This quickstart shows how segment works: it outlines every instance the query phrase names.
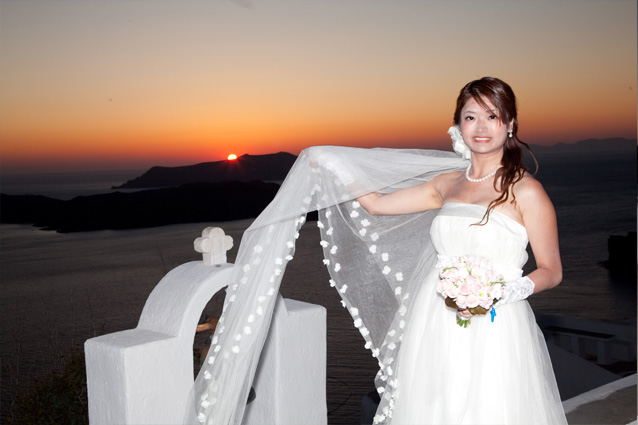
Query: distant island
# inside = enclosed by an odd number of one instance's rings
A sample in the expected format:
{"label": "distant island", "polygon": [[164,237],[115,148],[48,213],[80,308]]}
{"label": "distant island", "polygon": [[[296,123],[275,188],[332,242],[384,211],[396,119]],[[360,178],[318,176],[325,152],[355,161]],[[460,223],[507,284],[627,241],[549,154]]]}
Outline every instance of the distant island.
{"label": "distant island", "polygon": [[114,186],[113,189],[129,189],[166,187],[177,186],[188,183],[205,182],[239,181],[244,182],[257,180],[266,181],[283,181],[297,158],[294,154],[280,152],[275,154],[259,155],[243,155],[232,161],[228,160],[202,163],[188,166],[170,167],[153,167],[140,176],[129,181],[119,186]]}
{"label": "distant island", "polygon": [[119,192],[88,196],[81,196],[65,201],[42,196],[24,195],[25,196],[0,194],[0,223],[31,224],[44,230],[54,230],[61,233],[100,230],[111,230],[141,228],[183,223],[230,221],[256,217],[273,199],[279,188],[278,184],[254,181],[246,182],[192,183],[176,187],[146,190],[129,193]]}
{"label": "distant island", "polygon": [[613,138],[606,138],[604,139],[588,139],[572,144],[562,143],[558,143],[554,145],[547,146],[543,145],[532,145],[530,146],[533,152],[538,153],[550,153],[554,154],[559,153],[571,153],[578,152],[583,153],[588,152],[611,151],[625,150],[632,147],[636,148],[637,139]]}

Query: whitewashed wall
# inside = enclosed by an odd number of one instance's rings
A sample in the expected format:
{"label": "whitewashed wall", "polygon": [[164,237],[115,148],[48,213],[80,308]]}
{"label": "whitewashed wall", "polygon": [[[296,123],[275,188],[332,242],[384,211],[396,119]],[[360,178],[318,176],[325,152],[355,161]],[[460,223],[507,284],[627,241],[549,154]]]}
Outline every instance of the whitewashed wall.
{"label": "whitewashed wall", "polygon": [[[93,425],[132,424],[181,424],[193,382],[193,344],[196,326],[204,308],[213,295],[228,284],[233,265],[225,263],[225,250],[233,246],[222,233],[208,227],[203,233],[204,238],[215,235],[217,242],[210,244],[200,238],[195,242],[196,249],[204,255],[203,261],[186,263],[169,272],[159,283],[148,298],[136,328],[89,339],[85,344],[89,406],[89,422]],[[260,361],[254,383],[257,397],[247,408],[244,420],[244,425],[271,424],[283,425],[312,424],[323,425],[327,423],[325,391],[326,375],[326,312],[323,307],[279,297],[270,331]],[[223,255],[214,249],[223,249]]]}

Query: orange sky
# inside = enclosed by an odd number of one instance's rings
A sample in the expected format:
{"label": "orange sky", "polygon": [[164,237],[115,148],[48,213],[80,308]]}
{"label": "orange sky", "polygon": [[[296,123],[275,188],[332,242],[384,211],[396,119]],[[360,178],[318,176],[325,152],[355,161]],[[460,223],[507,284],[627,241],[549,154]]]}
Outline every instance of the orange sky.
{"label": "orange sky", "polygon": [[224,159],[228,154],[292,152],[317,144],[402,147],[449,148],[447,133],[457,93],[466,82],[485,75],[498,76],[512,85],[519,99],[520,137],[532,144],[570,143],[589,138],[636,137],[636,2],[627,0],[581,2],[567,1],[361,1],[253,2],[249,7],[228,1],[159,0],[118,2],[57,0],[20,2],[0,1],[0,169],[3,174],[20,172],[144,168],[154,165],[179,165]]}

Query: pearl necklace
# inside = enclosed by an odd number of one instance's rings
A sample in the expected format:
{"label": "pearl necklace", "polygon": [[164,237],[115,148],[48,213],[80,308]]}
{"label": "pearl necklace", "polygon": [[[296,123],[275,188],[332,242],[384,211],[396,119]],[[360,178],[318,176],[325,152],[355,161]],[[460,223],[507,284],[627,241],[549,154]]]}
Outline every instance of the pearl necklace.
{"label": "pearl necklace", "polygon": [[476,183],[481,182],[495,175],[497,171],[502,167],[500,166],[495,170],[491,173],[483,177],[476,179],[470,177],[469,175],[469,171],[471,167],[471,163],[467,168],[465,172],[465,176],[468,181]]}

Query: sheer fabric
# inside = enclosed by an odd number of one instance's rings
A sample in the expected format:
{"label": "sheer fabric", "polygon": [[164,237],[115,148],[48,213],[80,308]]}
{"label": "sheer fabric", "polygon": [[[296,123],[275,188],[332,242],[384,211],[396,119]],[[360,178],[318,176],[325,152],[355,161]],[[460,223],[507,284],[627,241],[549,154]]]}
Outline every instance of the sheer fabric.
{"label": "sheer fabric", "polygon": [[[296,239],[309,211],[318,210],[325,264],[331,275],[330,284],[335,287],[365,341],[365,346],[380,363],[376,383],[382,398],[378,422],[385,421],[395,402],[397,357],[415,291],[436,262],[436,254],[429,238],[429,229],[437,211],[397,216],[371,216],[355,201],[356,197],[375,191],[385,193],[422,183],[441,173],[464,170],[469,163],[450,152],[417,150],[365,149],[338,147],[313,147],[302,152],[272,202],[243,235],[225,300],[224,309],[213,337],[208,356],[196,380],[185,422],[189,424],[240,424],[248,395],[271,319],[278,289],[287,263],[293,259]],[[338,156],[340,169],[346,169],[353,183],[347,185],[321,160],[326,154]]]}

